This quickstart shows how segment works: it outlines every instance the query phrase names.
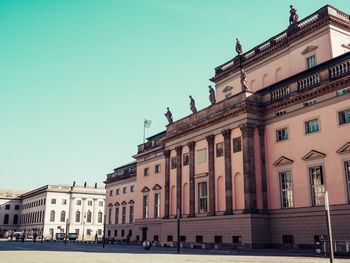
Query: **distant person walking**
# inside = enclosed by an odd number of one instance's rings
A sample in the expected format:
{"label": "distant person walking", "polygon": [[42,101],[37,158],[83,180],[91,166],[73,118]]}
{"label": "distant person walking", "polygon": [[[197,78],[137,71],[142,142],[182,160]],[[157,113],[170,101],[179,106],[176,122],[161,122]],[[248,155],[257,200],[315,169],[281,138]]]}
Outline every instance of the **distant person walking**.
{"label": "distant person walking", "polygon": [[96,232],[95,237],[95,241],[97,245],[98,242],[98,234]]}
{"label": "distant person walking", "polygon": [[24,232],[21,237],[21,240],[23,244],[24,242],[25,236]]}
{"label": "distant person walking", "polygon": [[36,231],[33,236],[33,242],[36,243],[37,235]]}

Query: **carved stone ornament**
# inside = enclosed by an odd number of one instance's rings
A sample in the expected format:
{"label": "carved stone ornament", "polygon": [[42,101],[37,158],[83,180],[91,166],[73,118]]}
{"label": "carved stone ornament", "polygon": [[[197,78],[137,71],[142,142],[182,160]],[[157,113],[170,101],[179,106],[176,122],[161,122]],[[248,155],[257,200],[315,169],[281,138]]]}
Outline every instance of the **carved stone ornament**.
{"label": "carved stone ornament", "polygon": [[242,137],[249,136],[247,137],[252,137],[254,134],[255,125],[250,123],[245,123],[247,124],[243,124],[239,126],[242,134]]}
{"label": "carved stone ornament", "polygon": [[243,92],[247,91],[248,90],[248,86],[247,75],[245,71],[243,70],[245,69],[241,69],[241,87]]}
{"label": "carved stone ornament", "polygon": [[242,46],[239,40],[238,39],[237,37],[236,39],[236,48],[235,46],[236,52],[239,54],[237,55],[241,55],[243,53]]}
{"label": "carved stone ornament", "polygon": [[290,7],[290,14],[289,21],[290,25],[295,24],[298,22],[298,16],[297,11],[291,4]]}
{"label": "carved stone ornament", "polygon": [[173,122],[172,114],[169,109],[169,107],[167,107],[167,113],[166,111],[165,115],[167,119],[169,124],[172,124]]}
{"label": "carved stone ornament", "polygon": [[216,103],[215,92],[211,85],[209,85],[209,92],[210,96],[209,94],[209,99],[212,105]]}
{"label": "carved stone ornament", "polygon": [[193,113],[196,113],[197,111],[197,110],[195,106],[195,102],[191,95],[189,96],[190,100],[190,108]]}

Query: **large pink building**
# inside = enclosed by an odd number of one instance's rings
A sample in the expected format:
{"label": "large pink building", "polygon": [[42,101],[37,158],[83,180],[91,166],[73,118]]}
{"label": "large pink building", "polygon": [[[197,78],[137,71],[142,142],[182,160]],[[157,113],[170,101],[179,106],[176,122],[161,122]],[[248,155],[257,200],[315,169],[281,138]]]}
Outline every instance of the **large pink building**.
{"label": "large pink building", "polygon": [[[147,239],[170,244],[177,241],[176,217],[179,210],[181,217],[181,229],[180,240],[183,245],[219,245],[252,247],[289,246],[304,248],[310,247],[318,240],[327,237],[327,231],[324,204],[324,193],[328,191],[335,240],[350,240],[350,139],[350,16],[328,5],[299,21],[291,16],[291,25],[284,31],[243,54],[239,41],[236,45],[237,55],[231,60],[215,68],[215,75],[211,80],[215,85],[216,102],[211,94],[211,105],[199,111],[192,108],[193,114],[173,122],[171,116],[165,131],[149,138],[145,144],[139,145],[132,168],[128,166],[121,167],[107,177],[106,214],[114,212],[117,206],[124,202],[125,207],[133,207],[133,220],[116,225],[111,213],[112,220],[106,223],[110,238],[123,239],[131,229],[130,240],[142,240]],[[135,186],[134,191],[128,191],[119,199],[112,195],[117,188]],[[118,234],[123,228],[124,236]]]}

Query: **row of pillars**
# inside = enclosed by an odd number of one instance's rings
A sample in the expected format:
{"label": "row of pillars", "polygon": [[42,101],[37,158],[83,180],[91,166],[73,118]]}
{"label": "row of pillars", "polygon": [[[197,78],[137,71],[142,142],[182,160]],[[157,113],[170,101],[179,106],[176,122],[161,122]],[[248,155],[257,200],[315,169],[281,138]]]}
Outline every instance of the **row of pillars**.
{"label": "row of pillars", "polygon": [[[264,126],[258,126],[248,123],[239,126],[242,134],[243,167],[244,187],[244,213],[255,213],[257,210],[256,189],[255,170],[254,145],[254,131],[256,127],[259,129],[261,168],[263,203],[263,210],[267,210],[267,194],[266,173],[265,156],[264,133],[265,129]],[[225,174],[225,194],[226,210],[223,215],[228,215],[233,214],[232,205],[232,178],[231,145],[231,128],[221,131],[224,138],[224,152]],[[206,137],[208,145],[208,190],[209,194],[208,198],[209,202],[208,216],[215,216],[215,162],[214,141],[215,135],[211,134]],[[195,149],[195,142],[192,141],[187,144],[189,151],[189,213],[188,217],[195,217],[195,163],[194,159]],[[177,196],[176,210],[181,216],[182,212],[182,146],[175,147],[177,162],[177,167],[176,179],[177,188],[176,192]],[[170,170],[170,150],[164,150],[165,160],[165,209],[164,218],[169,218],[170,192],[169,194]]]}

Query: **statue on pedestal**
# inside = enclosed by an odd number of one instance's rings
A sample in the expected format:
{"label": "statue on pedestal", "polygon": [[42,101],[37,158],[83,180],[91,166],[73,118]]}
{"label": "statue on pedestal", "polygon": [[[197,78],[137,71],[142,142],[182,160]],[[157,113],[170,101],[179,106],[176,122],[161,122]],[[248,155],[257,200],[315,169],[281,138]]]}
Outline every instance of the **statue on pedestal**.
{"label": "statue on pedestal", "polygon": [[294,24],[298,22],[298,16],[297,11],[291,4],[290,7],[290,14],[289,21],[290,25]]}
{"label": "statue on pedestal", "polygon": [[236,39],[236,48],[235,46],[236,52],[239,54],[237,55],[241,55],[243,53],[242,46],[239,40],[238,39],[237,37]]}
{"label": "statue on pedestal", "polygon": [[209,99],[212,105],[216,103],[215,92],[211,85],[209,85],[209,90],[210,96],[209,94]]}
{"label": "statue on pedestal", "polygon": [[243,70],[245,69],[241,69],[241,87],[243,92],[247,91],[248,89],[247,75],[245,71]]}
{"label": "statue on pedestal", "polygon": [[190,108],[193,113],[196,113],[197,111],[197,110],[195,106],[195,102],[191,95],[189,96],[190,100]]}
{"label": "statue on pedestal", "polygon": [[172,114],[169,109],[169,107],[167,107],[167,112],[163,115],[165,115],[169,123],[169,124],[173,123]]}

